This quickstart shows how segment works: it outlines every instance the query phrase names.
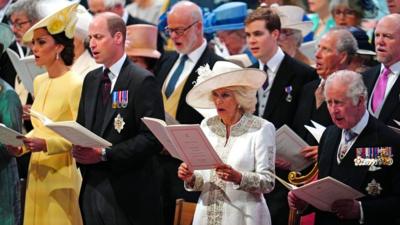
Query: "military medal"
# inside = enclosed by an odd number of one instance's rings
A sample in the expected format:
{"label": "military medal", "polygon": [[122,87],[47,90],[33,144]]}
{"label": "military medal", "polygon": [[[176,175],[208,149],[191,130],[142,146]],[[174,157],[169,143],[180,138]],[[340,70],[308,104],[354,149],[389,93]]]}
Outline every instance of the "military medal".
{"label": "military medal", "polygon": [[121,91],[114,91],[112,97],[112,108],[116,109],[117,108],[126,108],[128,104],[128,90],[123,90]]}
{"label": "military medal", "polygon": [[291,93],[293,89],[291,85],[288,86],[284,88],[286,89],[284,89],[287,94],[286,99],[287,102],[291,102],[292,101],[292,97]]}
{"label": "military medal", "polygon": [[119,113],[115,118],[114,121],[114,125],[115,131],[116,129],[118,133],[120,133],[124,127],[125,123],[123,119]]}
{"label": "military medal", "polygon": [[356,148],[356,157],[354,161],[355,166],[389,166],[393,164],[393,155],[391,149],[391,147],[365,147],[361,148]]}
{"label": "military medal", "polygon": [[380,194],[382,190],[382,188],[379,182],[378,184],[375,179],[371,179],[373,180],[369,183],[368,184],[365,190],[366,190],[368,194],[372,196],[376,196]]}

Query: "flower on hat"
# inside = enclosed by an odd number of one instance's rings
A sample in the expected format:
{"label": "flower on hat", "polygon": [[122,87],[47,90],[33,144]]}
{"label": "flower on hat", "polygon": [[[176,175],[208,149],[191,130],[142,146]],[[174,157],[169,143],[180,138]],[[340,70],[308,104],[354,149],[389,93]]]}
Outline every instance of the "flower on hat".
{"label": "flower on hat", "polygon": [[48,22],[47,29],[49,32],[49,33],[53,35],[56,34],[60,33],[65,29],[66,25],[66,19],[64,15],[61,14],[56,16]]}
{"label": "flower on hat", "polygon": [[210,68],[209,64],[205,64],[204,66],[200,66],[196,71],[199,75],[196,81],[196,85],[197,85],[210,78],[213,76],[213,73]]}

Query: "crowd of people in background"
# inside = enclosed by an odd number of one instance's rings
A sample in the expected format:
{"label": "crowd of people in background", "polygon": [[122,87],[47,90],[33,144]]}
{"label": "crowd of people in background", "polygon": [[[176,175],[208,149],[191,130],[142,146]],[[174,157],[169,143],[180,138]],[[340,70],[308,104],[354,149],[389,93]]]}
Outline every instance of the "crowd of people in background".
{"label": "crowd of people in background", "polygon": [[[400,0],[262,0],[254,1],[122,0],[0,0],[0,124],[23,134],[17,137],[21,144],[17,145],[0,143],[0,225],[173,225],[176,199],[197,203],[192,225],[287,225],[294,212],[297,224],[303,225],[364,224],[400,225],[397,206],[400,202]],[[293,165],[277,156],[276,130],[286,125],[309,145],[299,150],[300,157],[313,162],[313,166],[297,172],[308,173],[313,167],[317,168],[317,180],[330,176],[362,193],[361,199],[337,199],[326,212],[318,209],[276,180],[275,175],[287,181]],[[187,163],[171,156],[142,121],[143,117],[157,118],[169,123],[198,124],[223,162],[215,168],[204,170],[193,170]],[[113,145],[103,148],[75,145],[45,125],[42,115],[53,121],[74,121]],[[26,74],[19,74],[10,54],[14,54],[21,58],[34,60],[39,71],[32,83],[27,83]],[[319,141],[304,126],[316,123],[326,127]]]}

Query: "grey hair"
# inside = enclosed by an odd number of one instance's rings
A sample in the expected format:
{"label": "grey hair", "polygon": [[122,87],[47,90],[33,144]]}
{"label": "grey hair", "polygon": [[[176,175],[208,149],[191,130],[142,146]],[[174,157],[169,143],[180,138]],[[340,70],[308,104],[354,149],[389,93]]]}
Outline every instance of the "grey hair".
{"label": "grey hair", "polygon": [[367,104],[368,94],[367,89],[363,81],[362,76],[362,75],[356,72],[348,70],[340,70],[333,73],[329,76],[328,77],[325,83],[324,93],[325,99],[327,91],[334,83],[336,81],[340,83],[340,85],[345,85],[347,88],[346,96],[352,99],[353,105],[356,105],[361,97],[364,97],[365,101],[365,107]]}
{"label": "grey hair", "polygon": [[[190,1],[184,0],[183,1],[179,1],[175,4],[172,7],[168,14],[172,13],[176,8],[189,7],[191,7],[190,9],[191,14],[190,14],[192,21],[198,21],[202,23],[203,25],[203,20],[202,11],[200,7],[196,4]],[[194,9],[192,10],[191,8],[192,8]]]}
{"label": "grey hair", "polygon": [[113,8],[118,5],[122,5],[120,6],[125,7],[126,0],[104,0],[104,4],[105,8]]}
{"label": "grey hair", "polygon": [[337,6],[342,6],[342,5],[349,8],[349,9],[354,10],[357,16],[357,17],[362,18],[364,17],[364,11],[362,7],[362,4],[360,0],[331,0],[330,5],[329,3],[329,8],[332,14],[333,14],[333,10],[335,10]]}
{"label": "grey hair", "polygon": [[338,27],[331,30],[329,33],[331,33],[337,37],[336,48],[337,52],[345,52],[350,56],[355,55],[358,49],[358,47],[357,42],[353,35],[352,35],[350,31],[347,30],[342,27]]}
{"label": "grey hair", "polygon": [[37,2],[40,2],[36,0],[32,1],[33,0],[18,0],[10,5],[7,10],[6,15],[9,17],[11,17],[11,15],[17,12],[24,12],[27,16],[29,20],[33,21],[37,21],[41,19],[41,17],[38,12],[36,8]]}
{"label": "grey hair", "polygon": [[230,87],[226,87],[226,89],[233,91],[236,100],[241,109],[246,113],[252,113],[255,111],[255,107],[257,102],[256,94],[258,90],[244,86],[232,86]]}

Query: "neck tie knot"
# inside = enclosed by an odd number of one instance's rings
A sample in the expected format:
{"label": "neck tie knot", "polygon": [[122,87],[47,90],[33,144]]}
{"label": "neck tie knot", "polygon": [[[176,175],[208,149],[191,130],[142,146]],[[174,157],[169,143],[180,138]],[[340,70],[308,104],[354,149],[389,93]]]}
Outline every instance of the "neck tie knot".
{"label": "neck tie knot", "polygon": [[353,140],[357,135],[358,134],[350,130],[346,130],[344,131],[345,139],[345,143],[347,143]]}

